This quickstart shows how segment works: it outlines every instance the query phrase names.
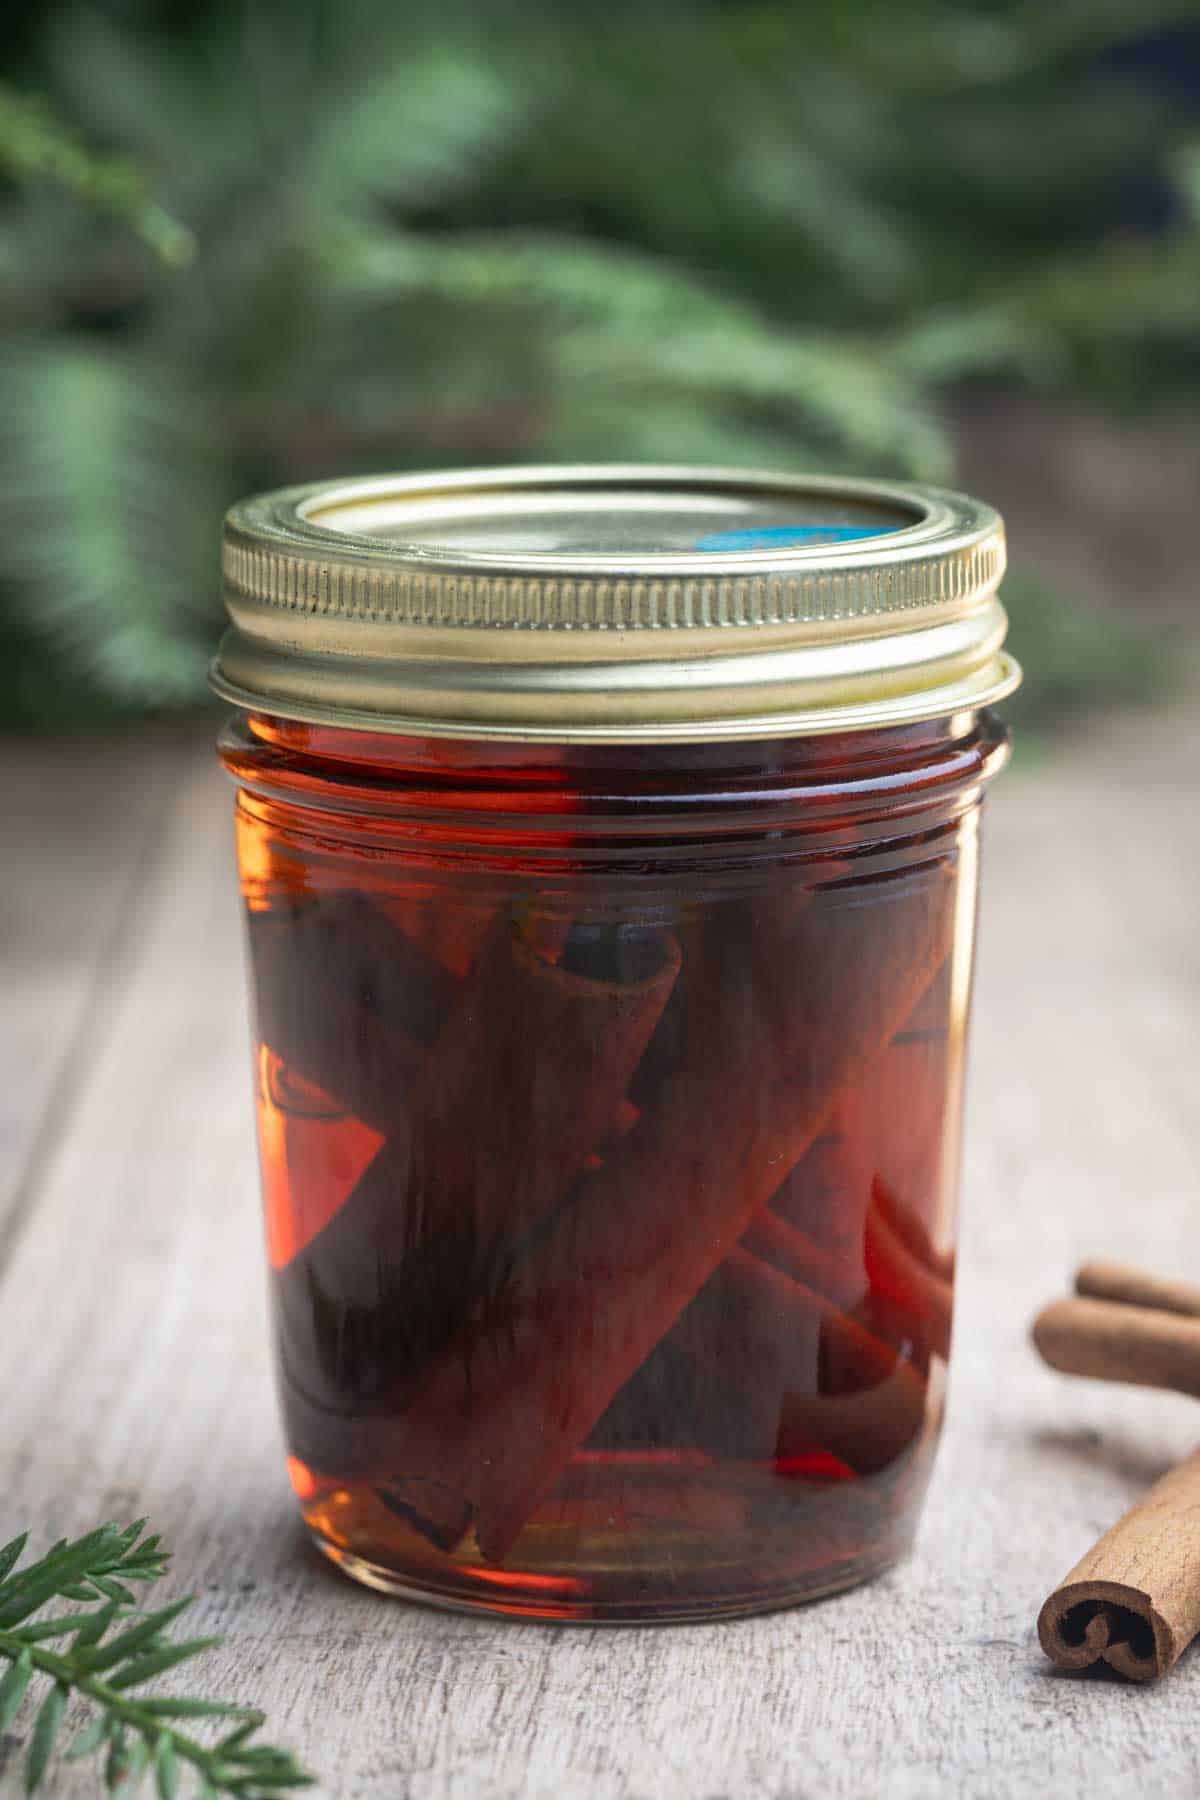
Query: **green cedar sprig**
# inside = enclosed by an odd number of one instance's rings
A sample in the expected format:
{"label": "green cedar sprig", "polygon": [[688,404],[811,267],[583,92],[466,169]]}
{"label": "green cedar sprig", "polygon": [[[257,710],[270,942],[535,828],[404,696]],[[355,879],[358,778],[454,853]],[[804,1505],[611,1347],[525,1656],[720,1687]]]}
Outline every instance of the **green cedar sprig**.
{"label": "green cedar sprig", "polygon": [[[66,1750],[68,1760],[103,1752],[103,1779],[108,1790],[132,1794],[151,1771],[160,1800],[175,1800],[186,1766],[194,1772],[199,1796],[234,1795],[244,1800],[268,1800],[312,1782],[287,1751],[253,1740],[264,1719],[259,1711],[230,1702],[196,1697],[135,1694],[147,1682],[219,1643],[217,1638],[172,1639],[170,1628],[191,1603],[190,1595],[152,1613],[136,1613],[131,1583],[147,1583],[164,1575],[169,1558],[158,1536],[145,1536],[145,1519],[124,1528],[109,1523],[75,1540],[61,1540],[40,1560],[19,1567],[29,1534],[24,1532],[0,1549],[0,1657],[8,1666],[0,1681],[0,1733],[10,1728],[29,1690],[40,1676],[48,1681],[35,1716],[23,1766],[25,1793],[34,1794],[44,1779],[72,1697],[89,1701],[96,1710]],[[224,1734],[207,1744],[180,1729],[179,1721],[222,1721]],[[84,1604],[74,1610],[42,1613],[43,1608],[59,1598]]]}

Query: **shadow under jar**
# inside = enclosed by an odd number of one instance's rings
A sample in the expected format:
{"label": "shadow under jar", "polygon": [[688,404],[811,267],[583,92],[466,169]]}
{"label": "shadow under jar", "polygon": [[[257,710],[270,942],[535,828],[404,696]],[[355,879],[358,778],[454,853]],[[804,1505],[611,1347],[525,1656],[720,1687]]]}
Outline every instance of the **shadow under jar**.
{"label": "shadow under jar", "polygon": [[248,917],[259,1131],[279,1377],[293,1488],[319,1547],[359,1580],[408,1597],[531,1617],[621,1621],[720,1617],[814,1598],[877,1572],[905,1551],[914,1530],[939,1421],[951,1325],[958,1142],[983,786],[1005,757],[1005,735],[985,706],[1016,685],[996,594],[1004,548],[996,515],[958,495],[879,484],[621,468],[391,478],[270,495],[230,514],[224,560],[232,619],[213,682],[244,711],[221,744],[238,789],[239,858]]}

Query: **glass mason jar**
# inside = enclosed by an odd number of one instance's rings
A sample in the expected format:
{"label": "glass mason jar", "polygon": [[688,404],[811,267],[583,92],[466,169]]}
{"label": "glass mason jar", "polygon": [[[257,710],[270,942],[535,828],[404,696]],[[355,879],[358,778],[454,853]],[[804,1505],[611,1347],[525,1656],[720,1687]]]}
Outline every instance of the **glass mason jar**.
{"label": "glass mason jar", "polygon": [[937,490],[709,471],[599,467],[389,478],[271,495],[233,510],[226,529],[227,633],[213,682],[242,712],[221,743],[238,788],[239,859],[248,918],[259,1134],[278,1369],[292,1483],[313,1538],[349,1574],[397,1595],[516,1615],[610,1621],[713,1618],[811,1599],[880,1571],[910,1544],[938,1430],[951,1332],[957,1163],[983,786],[1005,757],[1005,735],[988,710],[1019,678],[1002,647],[1002,526],[987,507]]}

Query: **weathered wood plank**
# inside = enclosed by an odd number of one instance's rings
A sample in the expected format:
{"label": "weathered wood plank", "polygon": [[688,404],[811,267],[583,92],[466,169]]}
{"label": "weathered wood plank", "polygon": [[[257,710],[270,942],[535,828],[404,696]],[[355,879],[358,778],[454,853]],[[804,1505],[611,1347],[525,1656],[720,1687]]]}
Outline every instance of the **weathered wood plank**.
{"label": "weathered wood plank", "polygon": [[[871,1587],[803,1611],[716,1627],[594,1631],[480,1623],[412,1609],[355,1590],[315,1561],[291,1519],[265,1355],[240,956],[228,847],[228,799],[216,774],[199,766],[173,810],[138,941],[0,1293],[5,1430],[0,1445],[0,1527],[40,1518],[48,1535],[82,1528],[103,1515],[148,1510],[179,1552],[172,1588],[200,1591],[197,1625],[229,1633],[205,1679],[270,1709],[273,1732],[304,1752],[337,1800],[676,1800],[723,1796],[1007,1799],[1035,1792],[1165,1795],[1200,1779],[1200,1658],[1189,1657],[1159,1690],[1056,1678],[1037,1652],[1032,1626],[1041,1599],[1096,1533],[1200,1433],[1193,1402],[1066,1381],[1039,1367],[1024,1342],[1029,1316],[1082,1255],[1103,1249],[1173,1270],[1200,1262],[1195,1215],[1200,1153],[1193,1098],[1200,1078],[1200,961],[1194,930],[1200,859],[1189,766],[1200,749],[1200,717],[1139,722],[999,784],[990,821],[966,1174],[965,1271],[948,1429],[916,1558]],[[79,1771],[52,1787],[65,1800],[95,1791]]]}
{"label": "weathered wood plank", "polygon": [[177,736],[142,731],[118,738],[4,745],[0,797],[0,995],[0,1247],[5,1239],[6,1221],[62,1127],[97,1032],[103,1030],[104,996],[134,945],[138,915],[137,888],[158,847],[162,817],[171,786],[193,746]]}

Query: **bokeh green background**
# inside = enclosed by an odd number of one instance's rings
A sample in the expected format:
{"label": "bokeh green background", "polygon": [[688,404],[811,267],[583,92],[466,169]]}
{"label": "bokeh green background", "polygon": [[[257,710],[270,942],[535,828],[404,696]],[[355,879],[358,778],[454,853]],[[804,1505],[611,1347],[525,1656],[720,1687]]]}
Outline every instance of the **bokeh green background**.
{"label": "bokeh green background", "polygon": [[0,123],[0,724],[50,728],[199,704],[220,617],[214,551],[223,507],[244,491],[353,470],[554,458],[690,459],[896,473],[975,486],[1008,510],[1015,566],[1006,591],[1028,677],[1022,707],[1036,723],[1167,691],[1195,643],[1190,574],[1200,353],[1200,26],[1193,6],[1157,0],[809,0],[803,5],[540,0],[296,0],[275,6],[115,0],[86,9],[17,2],[10,10]]}

